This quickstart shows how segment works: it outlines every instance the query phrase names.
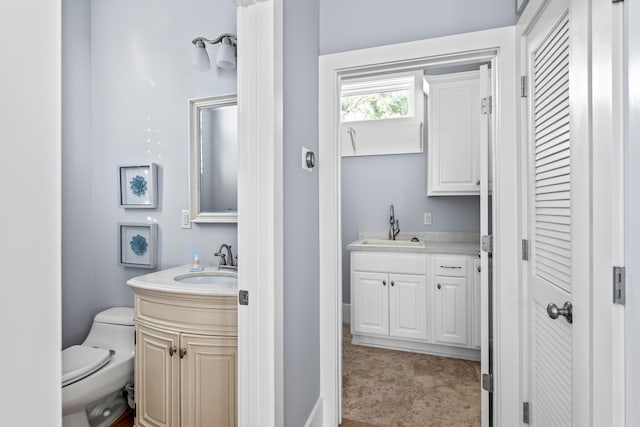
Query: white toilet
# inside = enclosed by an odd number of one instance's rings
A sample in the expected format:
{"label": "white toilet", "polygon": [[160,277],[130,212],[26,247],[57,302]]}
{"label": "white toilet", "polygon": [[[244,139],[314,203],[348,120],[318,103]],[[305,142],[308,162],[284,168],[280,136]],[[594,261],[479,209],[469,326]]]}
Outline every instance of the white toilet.
{"label": "white toilet", "polygon": [[122,391],[126,384],[133,382],[134,368],[134,316],[133,309],[129,307],[114,307],[98,313],[95,317],[89,334],[81,345],[72,346],[62,351],[62,391],[63,427],[92,427],[108,425],[126,408],[126,400],[122,398]]}

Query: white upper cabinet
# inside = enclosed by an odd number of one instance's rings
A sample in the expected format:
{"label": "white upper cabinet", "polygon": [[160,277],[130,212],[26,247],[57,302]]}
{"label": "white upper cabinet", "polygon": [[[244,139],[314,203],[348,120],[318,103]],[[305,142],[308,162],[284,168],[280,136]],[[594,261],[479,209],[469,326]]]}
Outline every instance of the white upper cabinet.
{"label": "white upper cabinet", "polygon": [[480,128],[481,110],[480,75],[479,70],[450,74],[424,77],[424,84],[428,108],[428,196],[445,195],[478,195],[480,186],[479,174],[480,158]]}

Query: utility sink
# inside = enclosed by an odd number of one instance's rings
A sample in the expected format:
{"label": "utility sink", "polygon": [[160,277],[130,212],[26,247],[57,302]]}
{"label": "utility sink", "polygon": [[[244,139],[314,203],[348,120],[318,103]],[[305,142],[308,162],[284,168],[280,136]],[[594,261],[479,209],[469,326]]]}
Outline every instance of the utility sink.
{"label": "utility sink", "polygon": [[179,275],[174,277],[174,281],[185,284],[206,285],[235,285],[237,282],[237,275],[233,273],[214,271],[205,271],[201,272],[196,272]]}
{"label": "utility sink", "polygon": [[371,239],[364,239],[359,244],[363,246],[378,247],[388,247],[411,248],[426,248],[426,242],[422,241],[397,240]]}

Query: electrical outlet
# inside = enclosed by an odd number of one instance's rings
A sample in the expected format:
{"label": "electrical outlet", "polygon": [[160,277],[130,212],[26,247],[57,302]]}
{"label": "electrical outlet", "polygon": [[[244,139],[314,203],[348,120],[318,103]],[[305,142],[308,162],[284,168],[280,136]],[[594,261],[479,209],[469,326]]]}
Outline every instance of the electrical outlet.
{"label": "electrical outlet", "polygon": [[190,219],[190,211],[188,210],[182,210],[181,213],[181,228],[186,229],[191,229],[192,225]]}
{"label": "electrical outlet", "polygon": [[424,225],[431,225],[432,223],[432,214],[430,213],[424,213]]}

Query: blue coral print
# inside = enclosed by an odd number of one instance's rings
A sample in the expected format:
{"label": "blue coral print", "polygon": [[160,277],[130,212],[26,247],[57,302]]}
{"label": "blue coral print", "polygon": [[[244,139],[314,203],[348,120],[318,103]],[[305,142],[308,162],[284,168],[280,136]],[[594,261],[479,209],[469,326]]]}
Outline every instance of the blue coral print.
{"label": "blue coral print", "polygon": [[134,235],[130,243],[130,246],[132,250],[135,254],[139,256],[144,254],[148,248],[148,244],[144,236],[138,235]]}
{"label": "blue coral print", "polygon": [[130,187],[133,194],[137,196],[141,196],[145,194],[147,189],[147,183],[144,177],[137,175],[130,181]]}

